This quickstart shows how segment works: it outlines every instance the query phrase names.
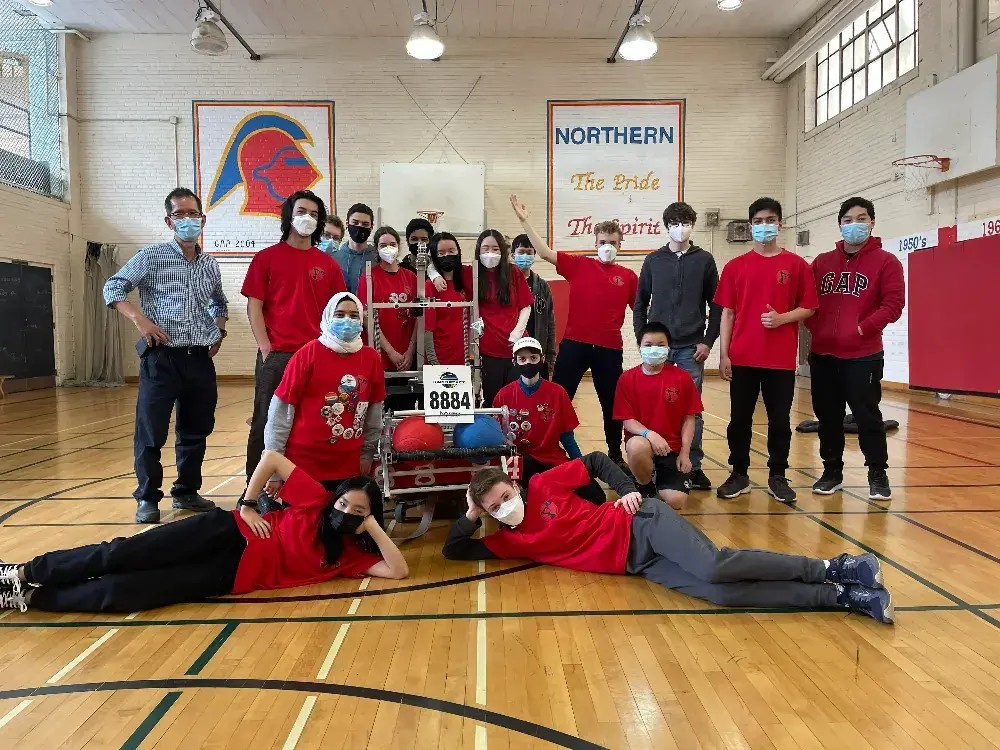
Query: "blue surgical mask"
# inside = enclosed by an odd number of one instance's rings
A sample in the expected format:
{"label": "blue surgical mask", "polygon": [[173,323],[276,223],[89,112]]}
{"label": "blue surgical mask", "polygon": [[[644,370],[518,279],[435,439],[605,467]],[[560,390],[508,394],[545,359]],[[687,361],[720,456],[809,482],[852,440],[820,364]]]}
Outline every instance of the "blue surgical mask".
{"label": "blue surgical mask", "polygon": [[337,243],[331,238],[324,238],[319,241],[317,248],[325,252],[329,252],[336,248]]}
{"label": "blue surgical mask", "polygon": [[526,270],[532,267],[535,261],[535,256],[531,254],[514,254],[514,263],[522,270]]}
{"label": "blue surgical mask", "polygon": [[640,355],[643,362],[648,365],[653,366],[663,365],[667,361],[668,355],[668,348],[660,346],[645,346],[640,348]]}
{"label": "blue surgical mask", "polygon": [[751,230],[754,241],[763,244],[769,243],[777,238],[779,232],[779,228],[777,224],[756,224],[751,226]]}
{"label": "blue surgical mask", "polygon": [[174,229],[175,233],[181,240],[190,242],[195,240],[200,236],[202,229],[202,218],[182,218],[174,220]]}
{"label": "blue surgical mask", "polygon": [[844,240],[847,244],[856,245],[861,245],[868,239],[871,233],[871,226],[867,223],[857,222],[848,224],[841,225],[841,233]]}
{"label": "blue surgical mask", "polygon": [[360,335],[363,329],[361,322],[350,318],[335,318],[330,325],[332,335],[339,340],[346,342],[351,342],[357,339]]}

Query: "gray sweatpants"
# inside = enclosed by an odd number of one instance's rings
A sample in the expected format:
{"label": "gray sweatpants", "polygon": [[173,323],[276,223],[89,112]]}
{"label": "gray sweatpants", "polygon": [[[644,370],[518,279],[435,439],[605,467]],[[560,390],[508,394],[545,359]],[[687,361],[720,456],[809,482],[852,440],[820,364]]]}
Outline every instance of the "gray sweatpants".
{"label": "gray sweatpants", "polygon": [[640,575],[667,588],[724,606],[749,607],[831,607],[837,605],[837,587],[824,582],[826,568],[823,560],[754,549],[718,548],[704,533],[663,502],[647,498],[632,521],[627,570],[629,574]]}

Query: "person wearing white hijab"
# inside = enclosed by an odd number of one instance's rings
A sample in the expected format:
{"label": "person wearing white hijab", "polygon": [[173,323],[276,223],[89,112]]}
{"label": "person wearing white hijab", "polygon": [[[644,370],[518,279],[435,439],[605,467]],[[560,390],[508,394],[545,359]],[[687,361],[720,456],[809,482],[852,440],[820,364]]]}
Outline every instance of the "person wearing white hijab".
{"label": "person wearing white hijab", "polygon": [[[271,401],[265,431],[265,448],[285,455],[328,489],[332,489],[348,478],[370,472],[381,430],[385,387],[380,354],[361,341],[364,308],[357,296],[342,291],[331,298],[322,315],[319,338],[307,344],[293,356]],[[281,483],[275,477],[257,500],[247,499],[247,505],[255,503],[266,512]]]}

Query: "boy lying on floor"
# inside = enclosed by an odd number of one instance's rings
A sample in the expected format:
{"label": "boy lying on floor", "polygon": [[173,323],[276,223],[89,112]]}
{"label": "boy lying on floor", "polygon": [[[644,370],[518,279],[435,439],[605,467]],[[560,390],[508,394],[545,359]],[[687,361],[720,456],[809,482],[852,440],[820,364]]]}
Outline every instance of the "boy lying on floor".
{"label": "boy lying on floor", "polygon": [[[631,480],[607,456],[595,452],[535,476],[530,483],[530,503],[522,502],[518,486],[499,468],[486,468],[474,475],[467,496],[468,511],[454,523],[442,551],[446,558],[466,560],[518,558],[588,572],[641,575],[665,587],[724,606],[747,607],[841,608],[864,614],[886,624],[894,620],[890,593],[883,587],[879,560],[873,555],[842,554],[828,561],[762,550],[719,548],[701,531],[659,499],[642,499]],[[575,490],[595,478],[605,481],[620,495],[618,500],[595,506],[575,494]],[[484,512],[499,521],[500,530],[481,539],[472,539]]]}

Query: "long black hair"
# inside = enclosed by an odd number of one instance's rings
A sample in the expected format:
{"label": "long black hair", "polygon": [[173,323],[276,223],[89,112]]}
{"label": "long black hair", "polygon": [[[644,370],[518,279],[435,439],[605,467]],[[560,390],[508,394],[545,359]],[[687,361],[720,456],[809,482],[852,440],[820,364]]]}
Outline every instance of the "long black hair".
{"label": "long black hair", "polygon": [[453,274],[452,282],[456,291],[464,292],[464,275],[461,263],[462,257],[462,251],[461,246],[456,236],[449,232],[440,232],[433,235],[429,241],[428,248],[432,261],[440,273],[440,269],[438,247],[441,240],[450,240],[454,243],[458,251],[459,267]]}
{"label": "long black hair", "polygon": [[281,240],[286,241],[290,234],[292,227],[293,214],[296,202],[300,199],[306,199],[316,203],[318,207],[317,226],[310,238],[314,247],[321,240],[327,219],[327,211],[324,201],[317,195],[309,190],[301,190],[294,193],[286,199],[281,208]]}
{"label": "long black hair", "polygon": [[[369,500],[371,513],[380,527],[384,528],[383,507],[383,495],[376,482],[369,477],[363,476],[356,476],[341,483],[331,495],[330,501],[324,509],[320,519],[319,536],[324,548],[326,565],[331,565],[337,562],[343,550],[343,535],[331,528],[328,519],[330,512],[335,509],[335,502],[351,490],[360,490],[365,492]],[[369,534],[365,532],[355,537],[364,550],[379,555],[378,546]]]}
{"label": "long black hair", "polygon": [[478,236],[475,251],[475,261],[479,262],[482,243],[488,237],[492,237],[499,245],[501,258],[499,265],[493,269],[488,269],[484,266],[479,269],[478,286],[478,292],[480,303],[493,297],[503,306],[508,306],[511,301],[511,275],[509,249],[505,237],[496,229],[487,229]]}

